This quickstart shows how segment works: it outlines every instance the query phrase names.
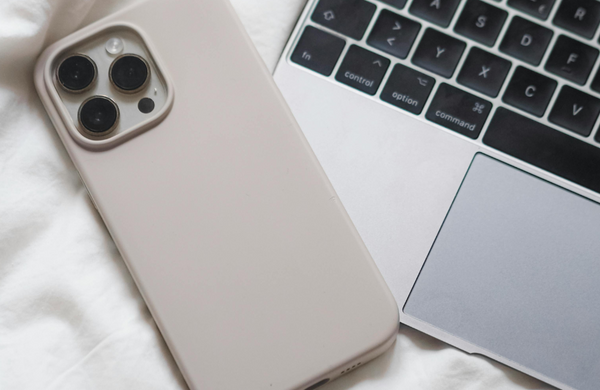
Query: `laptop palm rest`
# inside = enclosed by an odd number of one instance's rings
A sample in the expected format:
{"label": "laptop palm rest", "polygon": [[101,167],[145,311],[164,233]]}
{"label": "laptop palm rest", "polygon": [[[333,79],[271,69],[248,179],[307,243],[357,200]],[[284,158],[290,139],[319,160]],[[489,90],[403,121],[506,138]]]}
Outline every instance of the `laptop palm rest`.
{"label": "laptop palm rest", "polygon": [[477,154],[441,229],[418,279],[404,308],[404,312],[477,346],[537,371],[542,375],[580,390],[597,389],[600,382],[600,205],[482,154]]}

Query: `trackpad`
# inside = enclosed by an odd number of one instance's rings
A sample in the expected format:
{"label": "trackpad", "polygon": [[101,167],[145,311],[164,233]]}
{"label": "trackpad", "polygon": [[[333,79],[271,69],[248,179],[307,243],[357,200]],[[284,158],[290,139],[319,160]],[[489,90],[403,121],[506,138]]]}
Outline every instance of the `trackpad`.
{"label": "trackpad", "polygon": [[404,312],[460,338],[536,371],[545,376],[579,390],[597,389],[600,382],[600,205],[489,157],[479,154],[475,158],[406,304]]}

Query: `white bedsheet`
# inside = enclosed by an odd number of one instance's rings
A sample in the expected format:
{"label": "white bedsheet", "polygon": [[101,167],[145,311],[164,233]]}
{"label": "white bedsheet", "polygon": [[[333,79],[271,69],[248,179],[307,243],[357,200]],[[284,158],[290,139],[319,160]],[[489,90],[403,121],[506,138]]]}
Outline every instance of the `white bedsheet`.
{"label": "white bedsheet", "polygon": [[[0,5],[0,390],[57,389],[65,390],[100,389],[122,390],[182,389],[186,387],[117,251],[88,199],[75,171],[37,97],[32,82],[32,70],[35,59],[44,46],[88,23],[133,1],[130,0],[1,0]],[[413,330],[403,328],[393,349],[377,360],[329,385],[326,389],[445,389],[540,389],[548,387],[523,375],[482,358],[467,355]],[[233,0],[234,5],[268,66],[272,69],[305,0]]]}

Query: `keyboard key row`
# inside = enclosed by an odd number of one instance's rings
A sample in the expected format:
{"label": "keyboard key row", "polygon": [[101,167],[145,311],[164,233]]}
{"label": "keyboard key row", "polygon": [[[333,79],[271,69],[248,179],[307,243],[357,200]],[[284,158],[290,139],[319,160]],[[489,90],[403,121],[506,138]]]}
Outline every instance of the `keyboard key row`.
{"label": "keyboard key row", "polygon": [[[430,120],[470,137],[477,138],[486,117],[474,116],[469,110],[459,112],[472,103],[472,110],[476,101],[482,112],[489,112],[490,103],[444,83],[439,89],[426,117]],[[539,117],[543,116],[557,86],[557,81],[520,66],[515,71],[502,99],[507,104]],[[400,64],[396,64],[381,94],[381,99],[400,108],[415,114],[421,113],[435,83],[436,79]],[[390,64],[390,60],[353,44],[349,49],[336,75],[336,80],[370,95],[375,95],[378,90]],[[553,123],[583,136],[589,136],[600,113],[600,100],[566,85],[561,91],[548,119]],[[463,67],[457,78],[457,82],[479,92],[494,97],[498,95],[511,66],[510,62],[478,48],[472,47]],[[292,57],[293,61],[326,75],[330,75],[344,46],[344,41],[308,25]],[[338,53],[334,56],[330,56],[333,49]],[[481,123],[476,123],[476,118],[482,118]],[[450,99],[445,104],[442,99]],[[454,105],[458,101],[462,101],[460,105]],[[322,46],[314,46],[315,42]]]}
{"label": "keyboard key row", "polygon": [[[478,0],[469,0],[457,22],[457,32],[486,45],[492,46],[507,16],[506,11]],[[562,0],[554,19],[553,23],[558,26],[588,39],[592,39],[600,23],[600,3],[595,0]],[[460,2],[459,0],[415,0],[410,8],[410,13],[442,27],[448,27]],[[508,0],[508,5],[525,13],[543,20],[547,19],[554,4],[555,0]]]}
{"label": "keyboard key row", "polygon": [[[320,0],[312,16],[313,21],[357,40],[362,38],[377,8],[374,4],[365,0]],[[493,46],[508,16],[506,11],[479,0],[468,0],[455,26],[455,32],[488,46]],[[588,39],[592,39],[600,23],[600,2],[593,0],[562,0],[553,22],[556,25]],[[409,10],[411,14],[443,27],[448,27],[461,0],[414,0]],[[551,31],[516,16],[513,21],[519,19],[519,24],[514,26],[506,38],[513,42],[532,42],[528,46],[539,40],[536,47],[541,47],[545,50],[544,42],[547,44],[552,35]],[[544,20],[547,18],[555,0],[509,0],[508,5]],[[405,6],[407,0],[381,0],[399,9]],[[523,59],[536,65],[541,57],[538,52],[535,60]],[[524,38],[526,34],[531,38]]]}
{"label": "keyboard key row", "polygon": [[[340,33],[358,40],[362,39],[377,7],[366,0],[320,0],[312,16],[313,21]],[[368,45],[401,59],[406,59],[422,27],[419,23],[385,9],[380,12],[367,41]],[[540,64],[553,36],[553,31],[516,15],[512,19],[499,47],[500,51],[535,66]],[[561,34],[553,48],[545,67],[550,72],[580,85],[585,85],[598,55],[598,50]],[[447,78],[452,76],[466,46],[465,42],[428,28],[417,48],[413,61],[417,65]],[[485,45],[493,46],[508,15],[506,11],[479,0],[468,0],[455,27],[456,32]],[[445,26],[449,20],[439,19],[453,14],[460,1],[453,0],[414,0],[411,5],[410,13]],[[600,2],[589,0],[599,6],[588,4],[584,1],[574,0],[580,6],[574,10],[572,4],[565,1],[561,3],[559,11],[562,17],[556,16],[558,24],[566,25],[566,14],[579,23],[591,23],[596,30],[595,11],[600,6]],[[535,3],[537,12],[552,7],[552,1],[509,1],[512,7],[533,11],[531,3]],[[394,5],[403,6],[405,2],[389,0]],[[596,86],[600,89],[600,81]]]}
{"label": "keyboard key row", "polygon": [[[459,89],[444,83],[439,87],[426,115],[427,119],[459,133],[474,139],[478,138],[487,117],[492,107],[491,103]],[[553,123],[573,132],[586,137],[590,135],[600,113],[600,100],[585,93],[568,86],[563,86],[551,111],[548,120]],[[508,90],[502,101],[542,116],[557,84],[551,79],[543,80],[544,76],[529,73],[525,68],[521,68],[511,83],[512,91]],[[526,76],[533,76],[537,80],[529,80],[524,82]],[[406,109],[400,105],[395,104],[400,107]]]}

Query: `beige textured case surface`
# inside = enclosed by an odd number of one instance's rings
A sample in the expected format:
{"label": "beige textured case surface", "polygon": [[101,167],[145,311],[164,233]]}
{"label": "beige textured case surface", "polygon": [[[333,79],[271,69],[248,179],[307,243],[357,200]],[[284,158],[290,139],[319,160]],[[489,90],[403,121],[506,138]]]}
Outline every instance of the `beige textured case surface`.
{"label": "beige textured case surface", "polygon": [[[394,342],[398,324],[397,305],[307,143],[229,4],[218,0],[146,0],[97,23],[49,47],[40,58],[34,75],[38,92],[64,144],[83,179],[185,377],[192,389],[302,389],[326,378],[334,379],[348,368],[376,357]],[[76,141],[70,131],[74,124],[52,97],[55,93],[52,72],[55,58],[84,37],[118,23],[130,25],[141,31],[171,82],[175,99],[161,122],[112,147],[97,149]]]}

